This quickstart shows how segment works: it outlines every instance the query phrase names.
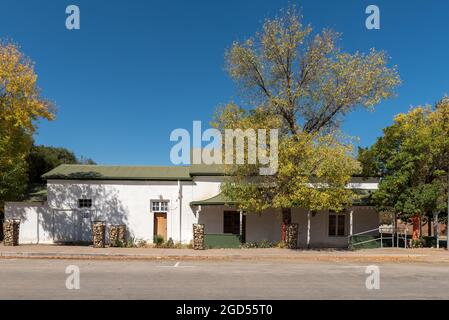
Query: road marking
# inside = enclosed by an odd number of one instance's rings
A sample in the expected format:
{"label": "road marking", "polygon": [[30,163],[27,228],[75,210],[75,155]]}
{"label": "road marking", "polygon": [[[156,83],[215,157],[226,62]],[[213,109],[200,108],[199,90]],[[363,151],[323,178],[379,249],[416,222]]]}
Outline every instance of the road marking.
{"label": "road marking", "polygon": [[176,262],[175,265],[171,266],[172,265],[168,266],[159,266],[157,267],[168,268],[192,268],[195,266],[180,266],[180,262]]}

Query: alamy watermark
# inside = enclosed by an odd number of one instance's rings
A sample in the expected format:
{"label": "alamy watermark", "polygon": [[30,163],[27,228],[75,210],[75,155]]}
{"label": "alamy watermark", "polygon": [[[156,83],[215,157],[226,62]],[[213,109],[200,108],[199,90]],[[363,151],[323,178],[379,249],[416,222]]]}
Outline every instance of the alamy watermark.
{"label": "alamy watermark", "polygon": [[65,284],[66,288],[69,290],[79,290],[80,288],[80,270],[78,266],[74,265],[70,265],[66,267],[65,272],[65,273],[69,275],[66,279]]}
{"label": "alamy watermark", "polygon": [[[219,130],[211,128],[202,132],[201,121],[193,121],[193,140],[188,130],[180,128],[173,130],[170,136],[170,141],[177,142],[172,148],[170,154],[170,159],[173,164],[178,165],[203,164],[209,165],[218,164],[237,165],[250,164],[259,165],[259,171],[260,175],[274,175],[278,169],[278,129],[272,129],[268,130],[264,129],[225,129],[224,136]],[[203,142],[209,143],[203,148],[202,146]]]}
{"label": "alamy watermark", "polygon": [[368,30],[372,30],[374,29],[379,30],[380,28],[380,10],[378,6],[374,5],[370,5],[366,7],[365,13],[370,15],[365,19],[365,25]]}
{"label": "alamy watermark", "polygon": [[78,6],[76,5],[70,5],[66,7],[66,11],[64,12],[69,15],[66,19],[65,24],[67,29],[70,30],[79,30],[80,28],[80,10]]}
{"label": "alamy watermark", "polygon": [[380,270],[378,266],[374,265],[366,266],[365,273],[370,275],[366,278],[365,285],[368,290],[379,290],[380,288]]}

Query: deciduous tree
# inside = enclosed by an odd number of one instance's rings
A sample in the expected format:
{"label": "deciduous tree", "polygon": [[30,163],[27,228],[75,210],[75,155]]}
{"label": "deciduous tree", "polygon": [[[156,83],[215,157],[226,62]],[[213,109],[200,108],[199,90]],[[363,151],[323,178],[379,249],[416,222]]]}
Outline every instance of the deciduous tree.
{"label": "deciduous tree", "polygon": [[[325,30],[314,35],[311,26],[304,25],[295,8],[291,7],[281,13],[279,17],[265,21],[261,32],[243,42],[235,42],[226,53],[227,71],[241,88],[242,106],[231,104],[219,110],[213,125],[219,128],[279,128],[279,170],[274,176],[258,177],[258,183],[252,183],[257,172],[252,165],[232,167],[230,172],[232,176],[223,186],[224,194],[240,203],[240,207],[245,210],[258,211],[271,207],[283,209],[285,222],[291,220],[291,208],[296,206],[316,210],[328,208],[339,210],[350,203],[353,196],[345,187],[352,174],[360,168],[351,155],[352,146],[337,135],[339,124],[345,115],[357,107],[372,108],[383,99],[391,97],[400,80],[395,67],[388,67],[388,57],[383,51],[372,50],[367,54],[357,52],[352,54],[341,51],[338,45],[339,34],[330,30]],[[311,188],[311,182],[319,182],[319,188]]]}
{"label": "deciduous tree", "polygon": [[394,212],[406,221],[415,216],[431,220],[433,214],[445,211],[447,204],[449,157],[449,100],[446,96],[432,108],[428,106],[414,108],[407,113],[396,116],[392,125],[384,129],[384,133],[371,148],[359,150],[359,158],[366,174],[374,174],[383,176],[377,192],[372,196],[380,210]]}
{"label": "deciduous tree", "polygon": [[33,63],[20,52],[16,44],[0,42],[0,207],[4,201],[18,199],[26,189],[27,181],[27,165],[26,161],[32,144],[32,136],[36,129],[38,119],[52,120],[54,116],[52,104],[41,96],[37,83],[37,76],[34,70]]}

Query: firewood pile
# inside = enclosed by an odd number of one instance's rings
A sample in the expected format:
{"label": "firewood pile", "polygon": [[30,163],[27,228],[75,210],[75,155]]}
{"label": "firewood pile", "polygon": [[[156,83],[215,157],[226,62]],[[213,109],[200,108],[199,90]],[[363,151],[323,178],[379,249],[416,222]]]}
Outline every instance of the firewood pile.
{"label": "firewood pile", "polygon": [[105,241],[106,223],[102,221],[97,221],[93,223],[92,231],[93,233],[93,247],[96,248],[104,248],[105,246]]}
{"label": "firewood pile", "polygon": [[114,247],[120,246],[121,245],[125,245],[126,241],[126,226],[124,225],[111,225],[109,228],[109,246]]}
{"label": "firewood pile", "polygon": [[193,246],[194,250],[203,250],[205,249],[204,242],[204,225],[202,224],[194,224],[193,227],[193,238],[194,236]]}
{"label": "firewood pile", "polygon": [[298,237],[298,224],[288,224],[286,227],[286,239],[285,243],[287,248],[290,249],[297,249]]}
{"label": "firewood pile", "polygon": [[20,224],[20,220],[5,220],[3,224],[4,241],[4,245],[7,246],[18,246],[19,244],[19,236]]}

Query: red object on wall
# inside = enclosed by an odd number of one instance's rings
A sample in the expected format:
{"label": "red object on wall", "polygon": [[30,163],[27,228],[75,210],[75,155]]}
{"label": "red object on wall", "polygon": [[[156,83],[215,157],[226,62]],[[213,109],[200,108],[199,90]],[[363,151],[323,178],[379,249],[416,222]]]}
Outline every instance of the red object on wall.
{"label": "red object on wall", "polygon": [[286,224],[284,223],[282,223],[281,230],[281,238],[282,242],[285,242],[286,240]]}
{"label": "red object on wall", "polygon": [[420,235],[420,222],[421,224],[420,218],[419,216],[415,216],[411,218],[413,226],[413,230],[412,239],[415,240],[419,239]]}

